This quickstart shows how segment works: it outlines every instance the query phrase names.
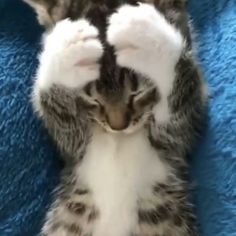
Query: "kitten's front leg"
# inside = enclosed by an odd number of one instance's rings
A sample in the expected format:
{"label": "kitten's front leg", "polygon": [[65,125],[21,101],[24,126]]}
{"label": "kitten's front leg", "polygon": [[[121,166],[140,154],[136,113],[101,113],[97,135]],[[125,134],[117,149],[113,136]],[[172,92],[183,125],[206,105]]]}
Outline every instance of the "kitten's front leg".
{"label": "kitten's front leg", "polygon": [[174,28],[154,6],[147,4],[139,4],[139,6],[132,6],[126,5],[122,7],[115,13],[111,16],[107,33],[107,38],[110,44],[115,47],[117,59],[117,63],[121,66],[129,68],[150,78],[157,87],[162,98],[157,108],[158,116],[159,121],[166,120],[169,112],[166,110],[168,107],[167,102],[167,98],[171,91],[175,77],[175,67],[180,57],[184,47],[184,42],[183,38],[178,30]]}
{"label": "kitten's front leg", "polygon": [[35,108],[43,119],[47,127],[62,150],[70,154],[73,154],[78,151],[78,148],[84,146],[81,144],[87,140],[85,138],[87,126],[86,110],[81,106],[79,97],[80,97],[81,89],[88,83],[99,78],[99,66],[98,59],[102,56],[103,50],[102,45],[98,39],[98,30],[87,21],[82,19],[76,21],[64,20],[56,24],[55,28],[48,34],[44,37],[44,47],[40,57],[40,62],[34,86],[33,100]]}

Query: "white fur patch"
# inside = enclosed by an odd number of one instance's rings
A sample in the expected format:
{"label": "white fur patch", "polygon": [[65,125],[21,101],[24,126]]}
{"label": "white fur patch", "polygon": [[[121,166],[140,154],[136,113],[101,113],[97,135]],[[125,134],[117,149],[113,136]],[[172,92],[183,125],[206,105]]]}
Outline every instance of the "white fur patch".
{"label": "white fur patch", "polygon": [[44,49],[39,58],[40,62],[36,83],[40,89],[47,89],[53,84],[60,84],[70,88],[82,87],[87,83],[98,78],[99,76],[99,65],[97,62],[102,55],[103,51],[102,45],[97,38],[98,34],[98,30],[94,26],[90,25],[88,21],[84,20],[80,20],[72,22],[68,19],[58,22],[55,27],[44,39]]}
{"label": "white fur patch", "polygon": [[120,8],[117,13],[113,14],[110,19],[107,34],[108,41],[111,45],[115,46],[118,64],[122,66],[130,68],[149,77],[157,86],[162,98],[162,102],[155,108],[157,121],[162,122],[168,121],[170,116],[168,108],[167,98],[171,91],[175,77],[175,67],[179,59],[184,46],[184,42],[183,38],[178,30],[174,28],[171,24],[167,22],[163,15],[154,8],[154,6],[147,4],[139,4],[139,6],[134,6],[126,5]]}
{"label": "white fur patch", "polygon": [[117,134],[106,132],[98,126],[95,130],[90,143],[88,147],[82,163],[77,172],[80,180],[88,185],[92,191],[94,200],[100,212],[100,216],[95,227],[93,236],[102,236],[106,235],[113,236],[126,236],[134,230],[137,222],[136,207],[138,197],[145,196],[150,190],[152,185],[157,182],[162,182],[166,180],[168,172],[168,168],[160,159],[156,151],[151,146],[147,137],[147,132],[143,129],[131,134]]}

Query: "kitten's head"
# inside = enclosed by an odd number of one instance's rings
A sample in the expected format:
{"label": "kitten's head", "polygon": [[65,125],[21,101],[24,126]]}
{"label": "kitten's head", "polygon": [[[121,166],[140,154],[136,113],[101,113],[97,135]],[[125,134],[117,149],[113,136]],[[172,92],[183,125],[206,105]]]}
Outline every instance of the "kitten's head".
{"label": "kitten's head", "polygon": [[99,21],[101,14],[97,13],[100,11],[103,12],[104,7],[100,9],[97,7],[100,6],[105,6],[110,9],[116,9],[120,5],[125,3],[130,4],[136,4],[139,2],[154,4],[157,7],[161,9],[185,9],[185,7],[187,0],[124,0],[113,0],[109,1],[103,0],[22,0],[31,6],[35,10],[39,23],[47,29],[49,29],[54,26],[57,21],[67,18],[71,18],[72,20],[77,19],[82,16],[84,16],[89,19],[94,20],[93,24]]}
{"label": "kitten's head", "polygon": [[130,133],[142,127],[147,123],[151,116],[153,107],[159,99],[158,93],[155,87],[147,80],[143,78],[137,77],[132,72],[123,70],[122,77],[118,80],[112,79],[112,87],[104,81],[99,80],[95,83],[91,83],[85,88],[87,99],[91,105],[90,113],[93,120],[107,131],[112,132],[121,132]]}

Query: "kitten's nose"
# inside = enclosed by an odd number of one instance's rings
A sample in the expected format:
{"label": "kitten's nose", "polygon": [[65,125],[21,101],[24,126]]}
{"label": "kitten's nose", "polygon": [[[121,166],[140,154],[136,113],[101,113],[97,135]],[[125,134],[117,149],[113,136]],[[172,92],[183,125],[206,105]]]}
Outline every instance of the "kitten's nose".
{"label": "kitten's nose", "polygon": [[107,114],[107,121],[109,125],[113,130],[117,130],[118,131],[126,129],[129,125],[130,121],[130,116],[127,112],[123,112],[117,109],[113,109],[113,110],[108,113],[110,114]]}

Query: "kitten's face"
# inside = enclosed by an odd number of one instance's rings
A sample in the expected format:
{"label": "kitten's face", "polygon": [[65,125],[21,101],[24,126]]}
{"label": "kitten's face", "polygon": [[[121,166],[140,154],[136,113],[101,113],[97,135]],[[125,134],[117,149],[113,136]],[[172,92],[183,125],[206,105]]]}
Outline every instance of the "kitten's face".
{"label": "kitten's face", "polygon": [[158,94],[155,88],[147,82],[146,83],[138,84],[138,81],[132,81],[133,78],[128,77],[121,82],[117,83],[113,88],[109,88],[103,84],[99,86],[99,82],[93,85],[89,85],[86,89],[89,96],[90,104],[92,104],[91,109],[91,116],[93,120],[108,132],[120,132],[131,133],[144,126],[150,118],[152,113],[152,109],[158,100]]}

